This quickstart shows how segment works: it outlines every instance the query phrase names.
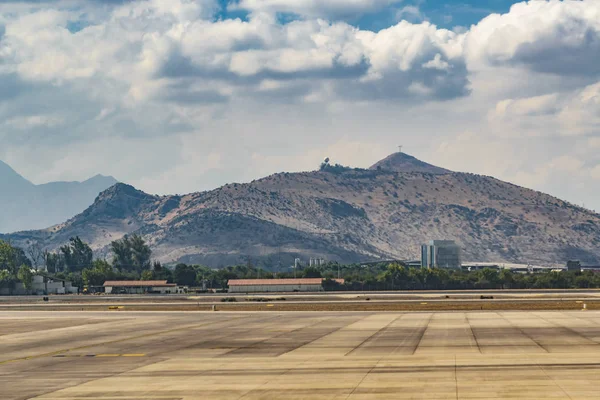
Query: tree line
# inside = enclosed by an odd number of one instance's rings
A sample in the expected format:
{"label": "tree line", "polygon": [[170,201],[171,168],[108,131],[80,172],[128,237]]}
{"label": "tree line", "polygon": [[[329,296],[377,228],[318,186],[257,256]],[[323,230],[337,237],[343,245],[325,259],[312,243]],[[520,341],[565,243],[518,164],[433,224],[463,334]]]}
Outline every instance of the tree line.
{"label": "tree line", "polygon": [[[514,273],[506,269],[497,270],[488,268],[475,271],[429,268],[410,268],[398,262],[385,262],[368,265],[329,263],[319,266],[309,266],[295,271],[275,272],[256,267],[250,264],[214,269],[200,265],[190,265],[182,263],[167,267],[152,259],[152,251],[142,237],[136,234],[111,242],[109,259],[95,258],[91,247],[77,236],[54,252],[43,251],[35,243],[24,250],[0,239],[0,287],[10,288],[20,281],[29,290],[34,273],[43,263],[49,276],[72,281],[74,286],[102,286],[106,280],[163,280],[185,286],[227,289],[228,279],[323,278],[326,290],[350,290],[354,291],[391,290],[444,290],[479,289],[539,289],[600,288],[600,275],[589,271],[551,271],[532,274]],[[343,278],[345,283],[337,283],[334,278]]]}

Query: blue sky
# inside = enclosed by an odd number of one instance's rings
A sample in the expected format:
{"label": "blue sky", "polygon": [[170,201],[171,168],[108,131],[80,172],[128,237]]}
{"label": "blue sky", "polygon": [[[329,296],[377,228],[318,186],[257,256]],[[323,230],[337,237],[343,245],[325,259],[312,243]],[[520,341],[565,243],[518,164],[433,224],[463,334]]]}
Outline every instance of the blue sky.
{"label": "blue sky", "polygon": [[[364,29],[376,31],[386,28],[396,23],[400,17],[415,22],[420,22],[423,18],[440,27],[451,29],[458,26],[467,27],[478,22],[484,17],[492,13],[507,13],[512,5],[519,1],[509,0],[470,0],[454,1],[430,0],[407,0],[398,2],[382,10],[377,10],[360,15],[350,16],[343,18],[346,22]],[[227,6],[232,0],[219,0],[221,7],[218,18],[246,18],[248,13],[244,11],[228,11]],[[403,8],[407,11],[412,8],[419,9],[421,16],[417,17],[407,12],[402,13]],[[283,21],[295,18],[290,15],[281,15]]]}

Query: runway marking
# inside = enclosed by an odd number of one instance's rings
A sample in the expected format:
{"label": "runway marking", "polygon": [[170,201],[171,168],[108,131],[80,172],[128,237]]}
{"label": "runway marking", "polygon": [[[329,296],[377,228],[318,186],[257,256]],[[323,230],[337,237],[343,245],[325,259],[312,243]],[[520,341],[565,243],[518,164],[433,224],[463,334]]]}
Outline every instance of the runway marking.
{"label": "runway marking", "polygon": [[[25,357],[21,357],[9,360],[0,361],[0,365],[15,362],[54,356],[72,351],[82,350],[95,347],[109,345],[139,339],[166,334],[188,329],[192,329],[213,324],[215,321],[210,321],[203,323],[183,326],[163,331],[148,333],[116,340],[97,343],[59,350],[52,352],[29,356]],[[237,320],[247,318],[246,316],[242,316],[232,319]]]}

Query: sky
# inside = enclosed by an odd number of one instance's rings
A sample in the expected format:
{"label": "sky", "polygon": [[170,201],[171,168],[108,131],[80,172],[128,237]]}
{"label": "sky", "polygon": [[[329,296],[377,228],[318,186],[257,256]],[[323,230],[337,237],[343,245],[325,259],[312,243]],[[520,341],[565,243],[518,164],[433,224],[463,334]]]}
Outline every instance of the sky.
{"label": "sky", "polygon": [[226,183],[250,181],[275,172],[314,170],[325,157],[345,165],[367,167],[403,146],[404,151],[430,163],[453,170],[487,175],[548,193],[597,211],[600,206],[600,0],[515,2],[500,0],[449,2],[426,0],[13,0],[0,2],[0,158],[34,183],[62,180],[81,180],[97,174],[111,175],[152,194],[184,193],[211,189]]}

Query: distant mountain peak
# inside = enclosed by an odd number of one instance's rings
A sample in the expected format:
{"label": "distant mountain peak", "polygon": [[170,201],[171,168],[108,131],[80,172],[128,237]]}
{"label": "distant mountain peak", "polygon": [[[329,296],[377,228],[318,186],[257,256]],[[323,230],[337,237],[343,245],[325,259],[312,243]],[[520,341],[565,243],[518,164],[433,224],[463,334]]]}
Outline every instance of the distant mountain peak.
{"label": "distant mountain peak", "polygon": [[18,173],[14,169],[4,162],[0,160],[0,180],[4,183],[23,186],[33,186],[33,184]]}
{"label": "distant mountain peak", "polygon": [[120,195],[124,195],[138,197],[154,197],[142,191],[137,189],[131,185],[125,183],[117,182],[111,186],[100,193],[98,197],[101,198],[106,198]]}
{"label": "distant mountain peak", "polygon": [[98,175],[82,182],[52,182],[36,185],[29,181],[4,162],[0,161],[0,182],[2,182],[2,190],[0,190],[0,232],[11,232],[43,228],[60,223],[76,215],[86,209],[101,191],[115,184],[117,181],[114,177]]}
{"label": "distant mountain peak", "polygon": [[396,152],[381,160],[370,167],[373,170],[378,169],[404,173],[416,172],[423,173],[427,173],[439,175],[451,173],[452,171],[426,163],[408,154],[401,152]]}

